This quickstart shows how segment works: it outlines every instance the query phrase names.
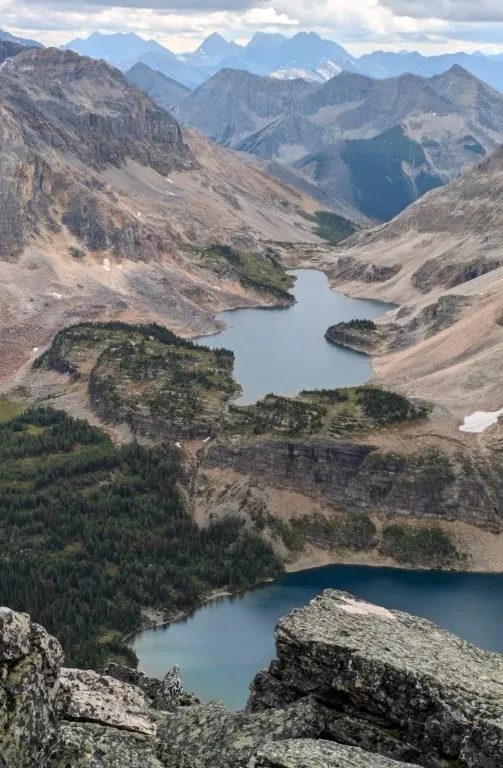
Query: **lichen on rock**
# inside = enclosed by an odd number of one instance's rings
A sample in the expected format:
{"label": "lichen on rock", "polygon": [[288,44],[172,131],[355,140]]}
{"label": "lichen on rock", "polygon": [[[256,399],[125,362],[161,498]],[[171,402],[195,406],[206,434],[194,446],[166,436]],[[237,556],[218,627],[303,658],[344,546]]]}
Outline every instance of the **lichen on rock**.
{"label": "lichen on rock", "polygon": [[344,593],[328,590],[305,607],[294,611],[279,622],[276,633],[278,659],[272,662],[268,673],[262,673],[251,687],[248,712],[266,711],[271,703],[268,680],[275,707],[294,698],[313,697],[326,709],[327,733],[332,739],[432,768],[447,768],[454,765],[484,768],[503,764],[503,655],[485,651],[458,638],[428,621],[374,606]]}
{"label": "lichen on rock", "polygon": [[[368,753],[360,749],[348,747],[323,740],[291,740],[271,743],[259,749],[256,755],[250,763],[250,768],[371,768],[407,768],[406,764],[397,762],[377,755],[370,757]],[[412,768],[409,763],[408,768]]]}
{"label": "lichen on rock", "polygon": [[58,689],[58,677],[62,654],[60,644],[38,625],[32,622],[27,614],[16,613],[6,608],[0,608],[0,766],[11,768],[31,768],[44,765],[54,742],[56,721],[55,700]]}
{"label": "lichen on rock", "polygon": [[102,672],[61,669],[60,645],[26,615],[0,608],[0,768],[248,768],[414,768],[500,768],[503,764],[503,655],[483,651],[423,619],[370,604],[345,593],[330,590],[278,622],[276,637],[278,658],[254,679],[245,712],[229,712],[222,703],[197,704],[185,692],[176,666],[160,681],[112,663]]}

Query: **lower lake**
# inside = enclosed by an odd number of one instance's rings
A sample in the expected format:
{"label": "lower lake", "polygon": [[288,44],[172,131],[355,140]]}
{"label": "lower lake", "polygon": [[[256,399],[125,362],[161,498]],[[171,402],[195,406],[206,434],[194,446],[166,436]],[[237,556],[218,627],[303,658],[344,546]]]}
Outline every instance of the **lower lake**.
{"label": "lower lake", "polygon": [[490,575],[410,571],[352,566],[330,566],[325,568],[285,575],[276,582],[236,597],[222,599],[205,605],[191,617],[168,627],[144,631],[135,638],[133,646],[139,658],[139,668],[153,676],[162,677],[171,666],[178,664],[181,668],[185,686],[206,701],[219,698],[230,708],[239,709],[245,705],[248,694],[248,686],[256,672],[268,666],[275,653],[273,632],[277,620],[296,607],[301,607],[327,587],[340,589],[383,606],[402,610],[424,617],[489,650],[503,651],[503,575]]}
{"label": "lower lake", "polygon": [[293,292],[297,303],[288,308],[247,309],[223,312],[217,316],[229,326],[223,332],[195,340],[212,348],[224,347],[235,352],[235,376],[243,390],[243,395],[236,403],[242,405],[252,404],[271,392],[278,395],[294,395],[303,389],[333,388],[360,385],[372,378],[371,360],[368,356],[339,347],[325,340],[324,333],[330,325],[353,319],[372,319],[383,315],[395,306],[372,300],[353,299],[331,290],[325,273],[313,270],[294,270],[289,273],[297,277]]}

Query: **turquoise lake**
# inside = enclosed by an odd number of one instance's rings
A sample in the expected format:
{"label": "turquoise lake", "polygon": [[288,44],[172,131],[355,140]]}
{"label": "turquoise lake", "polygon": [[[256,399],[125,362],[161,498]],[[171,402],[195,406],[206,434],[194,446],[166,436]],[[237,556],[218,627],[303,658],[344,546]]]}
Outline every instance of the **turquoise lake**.
{"label": "turquoise lake", "polygon": [[140,669],[154,676],[163,676],[172,665],[179,664],[186,687],[204,700],[221,699],[230,708],[241,709],[246,702],[249,684],[257,671],[268,666],[275,654],[273,633],[277,620],[295,607],[300,607],[328,587],[340,589],[389,608],[396,608],[427,618],[469,640],[490,650],[503,651],[503,575],[492,575],[405,571],[392,569],[351,566],[331,566],[283,576],[278,581],[243,595],[206,604],[191,617],[168,627],[145,631],[135,638],[134,648],[140,659]]}
{"label": "turquoise lake", "polygon": [[226,323],[227,329],[215,335],[196,340],[212,348],[224,347],[236,353],[235,376],[243,389],[243,394],[236,404],[246,405],[254,402],[272,392],[279,395],[296,395],[301,389],[332,388],[359,385],[372,378],[371,362],[368,356],[339,347],[325,340],[324,333],[330,325],[353,319],[371,319],[381,316],[395,306],[371,300],[351,299],[331,290],[326,275],[316,270],[294,270],[289,273],[297,277],[293,292],[298,303],[290,307],[275,309],[245,309],[220,313],[217,317]]}

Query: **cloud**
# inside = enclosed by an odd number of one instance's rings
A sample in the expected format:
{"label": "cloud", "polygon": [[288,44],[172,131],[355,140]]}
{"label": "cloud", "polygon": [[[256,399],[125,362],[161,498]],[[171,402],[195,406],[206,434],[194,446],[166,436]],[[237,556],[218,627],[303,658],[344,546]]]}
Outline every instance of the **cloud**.
{"label": "cloud", "polygon": [[52,0],[48,3],[44,0],[24,0],[25,6],[38,6],[46,9],[48,5],[56,9],[62,9],[69,12],[82,11],[99,8],[109,8],[113,7],[122,8],[144,9],[159,12],[170,12],[187,13],[197,12],[211,14],[212,12],[225,11],[239,12],[253,8],[261,4],[255,0],[107,0],[78,0],[70,5],[67,0]]}
{"label": "cloud", "polygon": [[145,37],[152,37],[177,52],[193,49],[211,32],[217,31],[229,39],[247,39],[256,31],[288,33],[313,30],[344,45],[349,43],[349,50],[356,53],[373,48],[385,47],[398,49],[415,45],[425,53],[447,51],[463,47],[468,50],[501,48],[503,26],[495,22],[503,21],[503,0],[231,0],[0,0],[0,25],[19,35],[36,39],[50,45],[65,43],[75,36],[85,37],[95,30],[108,33],[134,31]]}
{"label": "cloud", "polygon": [[456,22],[503,22],[503,3],[499,0],[442,0],[395,0],[380,0],[381,5],[390,9],[394,14],[419,19],[441,19]]}

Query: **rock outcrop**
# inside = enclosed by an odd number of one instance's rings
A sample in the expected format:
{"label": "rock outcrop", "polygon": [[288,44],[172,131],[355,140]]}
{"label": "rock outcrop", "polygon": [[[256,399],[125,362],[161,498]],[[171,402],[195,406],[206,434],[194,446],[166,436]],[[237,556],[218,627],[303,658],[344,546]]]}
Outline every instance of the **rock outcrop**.
{"label": "rock outcrop", "polygon": [[39,625],[32,623],[28,615],[14,612],[2,607],[0,613],[0,768],[31,768],[45,765],[54,742],[56,722],[55,700],[58,689],[58,678],[62,656],[60,644],[45,632]]}
{"label": "rock outcrop", "polygon": [[441,520],[460,520],[491,531],[501,532],[503,509],[499,471],[489,465],[478,466],[476,457],[449,455],[433,448],[406,455],[381,450],[375,445],[365,442],[338,441],[321,438],[278,440],[236,441],[231,445],[216,441],[207,451],[204,462],[204,468],[231,469],[242,475],[250,475],[273,487],[293,489],[338,505],[349,514],[354,515],[356,511],[379,512],[388,517],[408,517]]}
{"label": "rock outcrop", "polygon": [[424,620],[369,604],[344,593],[329,590],[305,607],[294,611],[279,622],[276,633],[278,659],[273,661],[268,672],[259,674],[252,685],[247,711],[262,712],[313,697],[326,712],[325,738],[432,768],[450,767],[495,768],[503,763],[503,655],[483,651]]}
{"label": "rock outcrop", "polygon": [[0,609],[0,768],[257,768],[482,768],[499,768],[503,763],[503,656],[481,650],[422,619],[372,605],[341,592],[328,590],[305,607],[296,610],[279,622],[276,633],[277,659],[253,681],[246,712],[230,712],[219,702],[203,705],[185,696],[177,668],[171,671],[162,683],[136,671],[109,664],[105,674],[89,671],[61,669],[61,646],[26,615]]}
{"label": "rock outcrop", "polygon": [[376,755],[370,757],[368,753],[356,748],[347,747],[322,740],[309,740],[289,740],[270,743],[259,749],[250,764],[250,768],[371,768],[407,768],[407,765]]}

